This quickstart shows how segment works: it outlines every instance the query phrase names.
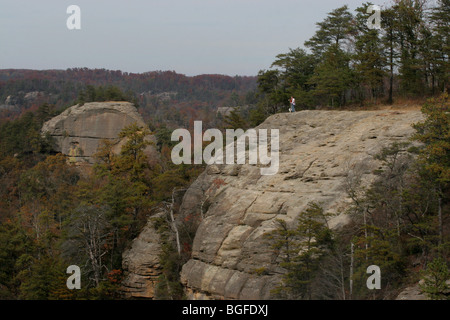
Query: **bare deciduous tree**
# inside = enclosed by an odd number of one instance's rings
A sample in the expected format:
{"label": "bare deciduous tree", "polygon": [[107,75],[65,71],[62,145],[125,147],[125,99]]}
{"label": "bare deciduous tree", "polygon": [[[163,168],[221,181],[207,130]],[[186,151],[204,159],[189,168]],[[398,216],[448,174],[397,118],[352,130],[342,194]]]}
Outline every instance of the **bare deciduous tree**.
{"label": "bare deciduous tree", "polygon": [[76,209],[71,218],[68,227],[68,239],[63,247],[68,255],[76,257],[79,262],[84,263],[85,269],[85,273],[89,274],[89,279],[93,281],[97,287],[102,279],[103,269],[108,269],[104,263],[104,257],[108,252],[108,241],[111,234],[111,226],[106,217],[107,207],[89,206],[81,206]]}

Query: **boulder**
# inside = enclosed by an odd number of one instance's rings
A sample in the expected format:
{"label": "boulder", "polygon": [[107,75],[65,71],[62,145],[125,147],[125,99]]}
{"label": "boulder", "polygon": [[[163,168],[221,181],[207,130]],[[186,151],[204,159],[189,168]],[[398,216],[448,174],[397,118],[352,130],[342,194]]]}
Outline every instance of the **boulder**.
{"label": "boulder", "polygon": [[[114,152],[118,153],[125,140],[120,140],[118,136],[121,130],[125,127],[134,123],[142,127],[147,127],[144,121],[133,104],[128,102],[92,102],[81,105],[75,105],[67,109],[59,115],[51,119],[44,124],[41,131],[44,135],[47,131],[53,137],[55,142],[54,149],[58,152],[71,156],[74,162],[84,162],[93,163],[93,156],[96,152],[101,140],[106,139],[115,142]],[[154,158],[156,154],[156,150],[154,146],[149,146],[145,151],[150,158]],[[154,143],[155,139],[152,135],[147,138]]]}

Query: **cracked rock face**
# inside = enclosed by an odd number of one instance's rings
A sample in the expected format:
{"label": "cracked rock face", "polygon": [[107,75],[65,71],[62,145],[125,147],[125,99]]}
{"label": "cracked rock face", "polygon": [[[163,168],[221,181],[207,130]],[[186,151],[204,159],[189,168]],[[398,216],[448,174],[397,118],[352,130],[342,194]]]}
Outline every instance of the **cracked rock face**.
{"label": "cracked rock face", "polygon": [[[149,220],[144,228],[137,238],[133,240],[130,248],[123,253],[123,261],[122,263],[125,277],[122,283],[121,292],[125,298],[154,298],[158,279],[162,272],[159,260],[159,256],[162,251],[160,243],[160,236],[155,230],[153,221]],[[161,212],[153,217],[162,217]]]}
{"label": "cracked rock face", "polygon": [[[83,105],[76,105],[69,108],[57,116],[44,123],[42,130],[43,133],[48,132],[55,140],[55,150],[64,154],[69,155],[74,159],[74,162],[84,162],[93,163],[93,156],[97,151],[99,144],[102,139],[107,139],[116,142],[114,151],[118,153],[125,140],[118,140],[118,135],[125,126],[135,123],[139,126],[146,126],[142,118],[132,103],[126,102],[90,102]],[[146,151],[150,157],[155,155],[155,147],[149,146]],[[154,142],[153,135],[147,138]]]}
{"label": "cracked rock face", "polygon": [[276,228],[275,219],[283,219],[291,224],[311,201],[318,203],[328,212],[336,214],[329,222],[330,228],[337,228],[348,223],[348,216],[343,213],[350,202],[344,188],[345,179],[351,170],[357,166],[362,170],[362,183],[368,185],[376,179],[373,171],[380,167],[380,163],[373,158],[383,148],[395,142],[407,141],[414,131],[411,125],[423,119],[420,111],[303,111],[292,114],[274,114],[258,127],[262,129],[280,129],[280,166],[277,174],[270,176],[262,176],[257,165],[210,165],[189,188],[184,197],[180,212],[181,216],[194,213],[204,215],[195,237],[191,259],[182,268],[181,279],[189,299],[269,299],[271,290],[279,283],[282,272],[277,266],[274,255],[264,235]]}

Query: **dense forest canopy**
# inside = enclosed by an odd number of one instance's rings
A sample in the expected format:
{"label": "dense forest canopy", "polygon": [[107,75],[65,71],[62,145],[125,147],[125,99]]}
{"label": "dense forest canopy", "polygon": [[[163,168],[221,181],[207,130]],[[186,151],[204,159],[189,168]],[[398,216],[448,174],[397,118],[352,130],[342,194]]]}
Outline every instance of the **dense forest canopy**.
{"label": "dense forest canopy", "polygon": [[[434,7],[424,0],[396,0],[381,11],[381,29],[368,29],[368,2],[353,13],[345,6],[332,10],[324,20],[317,23],[317,32],[303,46],[278,55],[270,68],[253,77],[214,75],[185,76],[172,71],[156,71],[139,74],[101,69],[78,68],[65,70],[0,70],[0,299],[118,299],[122,276],[122,254],[155,211],[165,213],[153,222],[163,241],[160,262],[162,271],[155,295],[161,299],[179,299],[184,298],[179,276],[182,265],[189,259],[194,235],[202,217],[199,213],[186,217],[174,242],[170,217],[173,207],[174,190],[185,190],[204,169],[203,165],[174,165],[169,157],[174,144],[170,139],[172,130],[180,127],[192,129],[193,120],[204,120],[204,128],[249,128],[260,124],[271,114],[287,111],[289,96],[295,96],[298,109],[338,109],[350,106],[362,108],[406,98],[422,102],[423,122],[415,124],[416,133],[413,139],[420,147],[408,143],[391,145],[376,156],[383,164],[372,187],[362,189],[357,170],[351,173],[345,190],[351,202],[347,213],[353,218],[351,225],[338,232],[327,229],[326,220],[328,215],[318,204],[312,203],[299,217],[295,227],[279,222],[279,228],[267,235],[268,250],[275,250],[283,258],[279,267],[287,271],[273,296],[292,299],[392,299],[401,287],[423,280],[423,291],[432,299],[448,299],[447,288],[449,251],[450,108],[447,90],[449,86],[449,42],[450,0],[439,0]],[[113,154],[111,142],[105,141],[99,147],[92,170],[84,172],[68,162],[66,156],[52,150],[51,137],[41,135],[42,124],[73,104],[109,100],[126,100],[134,102],[150,128],[125,127],[119,136],[129,138],[118,154]],[[384,289],[372,295],[356,290],[349,292],[349,276],[356,284],[364,281],[365,271],[363,262],[370,257],[390,276],[383,278]],[[69,291],[66,286],[66,267],[73,264],[83,266],[82,290]],[[161,161],[151,163],[143,151],[148,144],[144,137],[151,132],[156,136]],[[228,115],[217,114],[217,107],[235,107]],[[350,254],[354,263],[353,275],[343,273],[348,269]],[[254,271],[262,275],[269,271],[263,269]]]}
{"label": "dense forest canopy", "polygon": [[192,119],[202,119],[208,123],[212,121],[211,113],[215,113],[218,107],[252,103],[251,93],[256,91],[256,77],[216,75],[201,75],[190,77],[171,71],[156,71],[137,74],[103,69],[74,68],[65,70],[22,70],[10,69],[0,70],[0,119],[14,119],[22,113],[28,111],[36,111],[40,105],[46,103],[52,105],[57,109],[66,108],[80,101],[80,96],[88,94],[95,87],[102,87],[106,89],[113,87],[118,89],[124,93],[125,99],[135,103],[145,120],[151,119],[156,126],[163,119],[174,127],[187,126]]}

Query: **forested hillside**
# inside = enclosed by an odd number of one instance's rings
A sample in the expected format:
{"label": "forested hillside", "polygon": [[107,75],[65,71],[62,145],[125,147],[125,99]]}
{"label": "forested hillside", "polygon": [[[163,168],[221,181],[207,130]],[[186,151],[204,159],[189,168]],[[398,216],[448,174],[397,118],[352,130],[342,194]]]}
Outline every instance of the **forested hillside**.
{"label": "forested hillside", "polygon": [[[414,125],[415,134],[410,143],[391,145],[376,156],[384,165],[376,171],[377,179],[372,186],[363,187],[359,184],[361,176],[356,169],[348,173],[347,195],[352,223],[340,232],[329,230],[326,221],[327,213],[315,202],[302,213],[294,226],[280,224],[280,228],[267,235],[267,251],[276,250],[280,257],[277,271],[284,270],[285,274],[273,296],[292,299],[375,299],[392,298],[399,288],[422,280],[429,298],[448,299],[449,228],[450,108],[448,96],[450,69],[450,0],[440,0],[434,5],[424,0],[397,0],[382,9],[380,29],[370,29],[366,23],[370,15],[365,4],[352,13],[347,6],[332,10],[324,20],[317,23],[316,33],[303,46],[278,55],[272,65],[255,76],[202,75],[190,77],[171,71],[156,71],[137,74],[111,70],[82,68],[63,70],[0,70],[0,299],[118,299],[122,297],[119,288],[123,278],[122,255],[156,211],[168,213],[153,222],[161,233],[160,278],[157,294],[160,299],[180,299],[185,297],[180,278],[181,267],[190,259],[196,230],[202,219],[203,212],[186,216],[180,225],[178,244],[169,234],[173,233],[174,190],[186,190],[204,169],[204,165],[174,165],[171,158],[173,128],[192,129],[194,120],[203,120],[203,128],[251,128],[263,123],[270,115],[288,111],[289,97],[295,97],[298,111],[307,109],[358,110],[395,105],[399,101],[410,101],[413,105],[422,107],[423,121]],[[149,128],[130,126],[123,129],[119,137],[128,139],[119,154],[113,154],[111,144],[106,141],[99,147],[93,167],[85,171],[67,162],[67,156],[53,151],[51,137],[41,134],[42,124],[74,104],[109,100],[134,102]],[[361,291],[348,292],[349,276],[356,285],[364,282],[365,270],[360,266],[371,256],[389,277],[383,290],[371,295]],[[68,291],[66,267],[73,264],[83,266],[82,290]],[[150,132],[155,135],[161,160],[152,163],[143,152],[148,143],[144,138]],[[323,269],[348,270],[350,254],[355,264],[353,275],[332,273],[336,281],[330,281]],[[217,107],[237,107],[223,117],[217,114]],[[256,276],[265,275],[268,271],[262,268],[254,271]],[[212,187],[221,188],[224,181],[218,178]],[[305,251],[305,237],[310,240]],[[376,133],[367,139],[376,139]]]}
{"label": "forested hillside", "polygon": [[80,97],[87,96],[97,87],[114,87],[125,93],[127,99],[136,103],[145,120],[149,120],[151,115],[152,122],[157,123],[162,119],[167,123],[172,122],[175,127],[188,125],[190,120],[199,119],[212,120],[211,116],[218,107],[254,103],[254,98],[256,86],[256,77],[251,77],[216,75],[202,75],[190,77],[171,71],[156,71],[137,74],[111,70],[99,69],[76,68],[65,70],[18,70],[12,69],[0,70],[0,118],[14,118],[26,111],[36,111],[39,106],[45,103],[53,105],[58,109],[73,105]]}

